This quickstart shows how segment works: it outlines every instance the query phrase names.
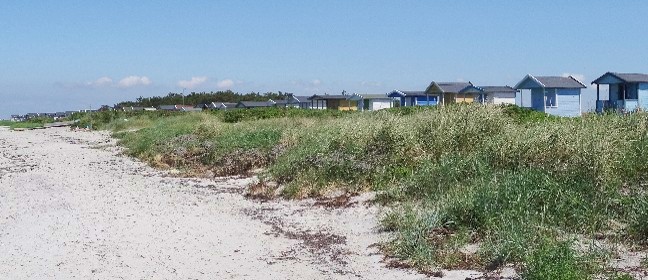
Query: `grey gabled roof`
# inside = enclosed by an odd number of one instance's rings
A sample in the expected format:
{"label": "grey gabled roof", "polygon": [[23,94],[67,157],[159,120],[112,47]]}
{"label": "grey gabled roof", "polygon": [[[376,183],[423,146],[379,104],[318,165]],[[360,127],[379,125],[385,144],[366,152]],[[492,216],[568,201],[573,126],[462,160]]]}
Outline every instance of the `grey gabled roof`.
{"label": "grey gabled roof", "polygon": [[648,83],[648,74],[636,73],[624,73],[608,72],[603,75],[592,82],[592,84],[596,84],[600,80],[609,75],[610,75],[626,83]]}
{"label": "grey gabled roof", "polygon": [[406,91],[398,90],[394,90],[386,94],[389,97],[397,97],[402,96],[411,97],[415,97],[426,96],[426,95],[425,91]]}
{"label": "grey gabled roof", "polygon": [[357,94],[355,93],[347,97],[348,100],[353,100],[357,101],[362,100],[370,100],[381,99],[390,100],[392,99],[385,94]]}
{"label": "grey gabled roof", "polygon": [[485,93],[504,92],[508,92],[513,93],[518,91],[509,86],[479,86],[483,91]]}
{"label": "grey gabled roof", "polygon": [[271,101],[275,103],[276,104],[283,105],[288,104],[292,104],[296,103],[295,101],[291,100],[273,100]]}
{"label": "grey gabled roof", "polygon": [[556,76],[535,76],[535,78],[543,84],[547,88],[585,88],[586,86],[571,76],[566,77]]}
{"label": "grey gabled roof", "polygon": [[301,103],[309,102],[309,98],[312,96],[299,96],[291,95],[291,97]]}
{"label": "grey gabled roof", "polygon": [[359,96],[363,99],[389,99],[389,97],[385,94],[357,94],[357,96]]}
{"label": "grey gabled roof", "polygon": [[[526,89],[530,88],[529,86],[523,87],[523,84],[528,80],[542,88],[586,88],[585,84],[584,84],[572,76],[565,77],[559,76],[535,76],[528,74],[525,78],[520,81],[515,87],[517,89]],[[536,88],[535,86],[531,88]]]}
{"label": "grey gabled roof", "polygon": [[[426,90],[426,92],[433,93],[458,93],[465,89],[465,88],[473,86],[472,83],[468,82],[443,82],[439,83],[435,82],[431,82],[429,87]],[[440,91],[432,90],[437,87]]]}
{"label": "grey gabled roof", "polygon": [[261,101],[241,101],[235,106],[238,107],[244,107],[248,108],[255,107],[271,107],[273,104],[271,102]]}
{"label": "grey gabled roof", "polygon": [[318,100],[335,99],[340,100],[347,99],[348,95],[314,95],[307,99],[312,100]]}
{"label": "grey gabled roof", "polygon": [[157,107],[161,110],[175,110],[177,109],[176,105],[161,105]]}
{"label": "grey gabled roof", "polygon": [[627,82],[633,83],[636,82],[648,82],[648,74],[634,73],[615,73],[616,76]]}

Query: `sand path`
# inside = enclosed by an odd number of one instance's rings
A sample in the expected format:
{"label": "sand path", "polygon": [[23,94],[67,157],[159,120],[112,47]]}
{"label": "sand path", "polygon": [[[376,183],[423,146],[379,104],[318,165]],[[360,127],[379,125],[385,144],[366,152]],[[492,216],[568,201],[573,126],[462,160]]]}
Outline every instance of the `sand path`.
{"label": "sand path", "polygon": [[[373,245],[386,237],[376,232],[378,209],[363,203],[366,198],[358,197],[355,206],[343,209],[327,209],[309,200],[296,202],[283,200],[262,202],[245,199],[242,194],[245,185],[254,179],[238,179],[218,180],[173,178],[142,163],[121,155],[113,140],[104,132],[74,132],[62,127],[44,130],[16,132],[0,129],[0,279],[315,279],[426,279],[426,276],[407,270],[386,268],[378,251]],[[446,272],[444,279],[465,279],[469,271]]]}

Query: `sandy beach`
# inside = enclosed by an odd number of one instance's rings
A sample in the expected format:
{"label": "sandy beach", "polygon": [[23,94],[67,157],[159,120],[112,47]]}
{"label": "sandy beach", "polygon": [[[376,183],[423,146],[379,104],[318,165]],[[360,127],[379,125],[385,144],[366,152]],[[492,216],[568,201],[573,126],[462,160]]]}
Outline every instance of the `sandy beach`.
{"label": "sandy beach", "polygon": [[[387,238],[376,229],[380,210],[365,203],[370,195],[353,198],[350,207],[330,209],[311,200],[295,201],[278,200],[264,202],[246,199],[243,194],[245,186],[255,179],[211,179],[175,178],[124,155],[106,132],[73,132],[66,128],[16,132],[0,129],[0,279],[334,279],[424,279],[428,277],[410,270],[387,268],[375,244]],[[476,273],[467,271],[444,272],[444,279],[463,279]]]}

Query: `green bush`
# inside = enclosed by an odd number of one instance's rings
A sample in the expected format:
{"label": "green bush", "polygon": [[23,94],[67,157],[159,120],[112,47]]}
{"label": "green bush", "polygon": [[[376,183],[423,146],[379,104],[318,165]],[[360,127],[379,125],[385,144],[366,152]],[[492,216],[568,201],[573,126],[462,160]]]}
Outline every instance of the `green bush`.
{"label": "green bush", "polygon": [[[142,115],[132,116],[116,113],[87,118],[120,132],[121,143],[135,156],[177,167],[213,169],[215,174],[244,174],[254,168],[265,167],[262,178],[285,185],[283,195],[294,197],[318,196],[334,190],[355,193],[370,189],[378,192],[379,201],[393,207],[393,212],[383,221],[387,229],[394,231],[394,238],[386,247],[391,254],[415,266],[454,265],[460,245],[473,242],[481,243],[473,265],[482,267],[510,263],[529,265],[526,275],[537,279],[563,271],[568,279],[576,279],[588,273],[577,252],[562,243],[561,237],[572,235],[588,237],[601,233],[631,237],[634,242],[646,242],[648,230],[642,221],[648,220],[648,202],[645,191],[648,155],[648,114],[614,115],[589,115],[578,118],[559,118],[511,106],[453,105],[433,108],[407,107],[364,113],[276,108],[233,110],[206,114]],[[541,262],[542,257],[554,258],[555,262]]]}
{"label": "green bush", "polygon": [[538,245],[531,254],[526,262],[526,266],[522,275],[524,279],[531,280],[544,280],[548,279],[563,280],[581,280],[592,279],[587,271],[582,263],[583,261],[576,256],[570,247],[570,243],[547,241]]}
{"label": "green bush", "polygon": [[224,123],[235,123],[245,121],[251,121],[264,119],[281,118],[288,117],[292,118],[303,117],[313,118],[330,117],[340,117],[354,112],[352,111],[324,110],[303,109],[295,108],[269,107],[265,108],[235,109],[222,111],[214,111],[214,113],[219,115]]}

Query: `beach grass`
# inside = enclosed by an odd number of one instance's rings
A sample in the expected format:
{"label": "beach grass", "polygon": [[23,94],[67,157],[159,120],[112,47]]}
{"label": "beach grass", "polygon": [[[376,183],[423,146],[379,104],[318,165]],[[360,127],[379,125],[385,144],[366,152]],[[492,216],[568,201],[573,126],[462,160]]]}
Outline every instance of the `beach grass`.
{"label": "beach grass", "polygon": [[[516,266],[526,279],[587,279],[610,271],[604,265],[611,252],[601,253],[598,247],[577,244],[593,244],[592,240],[641,246],[648,243],[648,199],[646,188],[648,167],[648,113],[588,115],[578,118],[561,118],[511,106],[454,105],[435,108],[398,108],[373,112],[341,114],[333,113],[252,113],[241,111],[240,115],[259,114],[265,117],[242,117],[233,122],[226,121],[221,114],[201,113],[154,116],[148,115],[132,116],[126,121],[117,117],[103,122],[102,126],[112,129],[130,154],[160,166],[189,170],[207,170],[216,175],[246,174],[258,168],[265,170],[259,175],[264,182],[276,182],[279,193],[288,198],[316,197],[340,192],[352,195],[367,191],[376,191],[376,201],[389,209],[382,219],[382,228],[392,233],[393,238],[381,247],[388,256],[423,271],[444,268],[472,268],[487,270],[509,265]],[[477,248],[467,253],[465,248]]]}

